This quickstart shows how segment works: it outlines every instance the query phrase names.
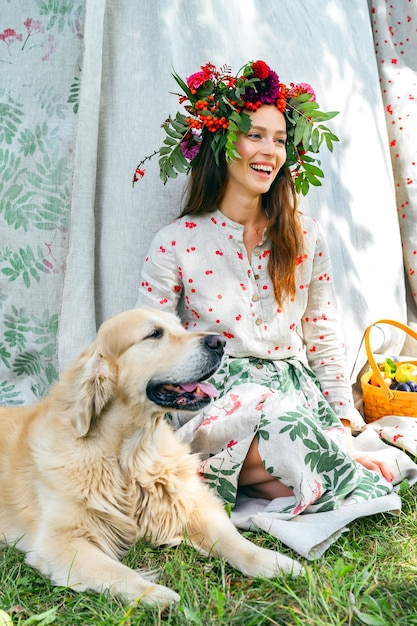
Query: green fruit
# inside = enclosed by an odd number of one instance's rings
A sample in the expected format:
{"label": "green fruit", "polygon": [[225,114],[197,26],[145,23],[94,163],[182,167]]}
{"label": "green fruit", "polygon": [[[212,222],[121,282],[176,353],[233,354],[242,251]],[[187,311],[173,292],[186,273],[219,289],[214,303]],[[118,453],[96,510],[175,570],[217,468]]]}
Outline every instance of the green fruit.
{"label": "green fruit", "polygon": [[395,379],[396,379],[398,383],[403,383],[407,382],[411,380],[417,383],[417,369],[416,365],[410,363],[404,362],[406,363],[400,363],[397,367],[395,375]]}

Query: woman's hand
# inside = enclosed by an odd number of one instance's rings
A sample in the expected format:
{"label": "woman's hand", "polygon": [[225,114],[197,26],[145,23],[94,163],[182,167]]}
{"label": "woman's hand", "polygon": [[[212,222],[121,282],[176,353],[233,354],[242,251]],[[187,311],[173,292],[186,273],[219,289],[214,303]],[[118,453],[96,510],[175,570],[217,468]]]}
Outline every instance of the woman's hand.
{"label": "woman's hand", "polygon": [[347,451],[352,458],[367,469],[380,473],[387,481],[391,482],[394,480],[395,474],[388,464],[378,459],[372,458],[362,454],[360,451],[355,450],[354,442],[354,438],[353,438],[349,420],[342,418],[340,418],[345,430],[345,439]]}

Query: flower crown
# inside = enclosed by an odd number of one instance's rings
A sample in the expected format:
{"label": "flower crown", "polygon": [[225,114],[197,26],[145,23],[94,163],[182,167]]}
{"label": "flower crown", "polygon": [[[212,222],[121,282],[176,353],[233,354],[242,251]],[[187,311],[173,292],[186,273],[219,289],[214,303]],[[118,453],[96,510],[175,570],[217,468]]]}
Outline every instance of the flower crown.
{"label": "flower crown", "polygon": [[255,111],[264,104],[273,104],[285,115],[287,136],[287,156],[284,167],[290,166],[297,192],[306,195],[311,185],[319,186],[324,175],[319,166],[321,162],[310,154],[317,154],[324,141],[329,151],[333,152],[333,142],[340,140],[322,122],[329,120],[339,113],[320,111],[313,89],[308,83],[292,84],[288,87],[279,81],[278,76],[262,59],[245,65],[236,76],[232,76],[230,67],[225,66],[220,69],[210,63],[202,66],[200,71],[188,77],[185,82],[174,71],[173,76],[183,93],[179,94],[179,103],[184,106],[185,113],[177,112],[174,118],[170,116],[162,125],[166,135],[162,147],[143,159],[137,166],[132,185],[145,175],[142,164],[159,154],[160,177],[164,184],[171,178],[176,178],[179,173],[188,173],[195,163],[203,138],[209,133],[213,134],[212,148],[215,160],[218,165],[220,156],[224,152],[227,164],[240,157],[235,146],[238,132],[248,133],[252,121],[247,111]]}

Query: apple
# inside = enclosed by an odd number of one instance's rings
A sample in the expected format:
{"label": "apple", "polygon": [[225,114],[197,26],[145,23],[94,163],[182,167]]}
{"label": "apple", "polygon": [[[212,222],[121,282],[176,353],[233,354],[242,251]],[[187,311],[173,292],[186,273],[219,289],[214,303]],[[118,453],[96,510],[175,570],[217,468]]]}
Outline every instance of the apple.
{"label": "apple", "polygon": [[406,362],[398,364],[395,374],[395,378],[398,383],[403,383],[407,382],[411,380],[417,383],[417,365]]}

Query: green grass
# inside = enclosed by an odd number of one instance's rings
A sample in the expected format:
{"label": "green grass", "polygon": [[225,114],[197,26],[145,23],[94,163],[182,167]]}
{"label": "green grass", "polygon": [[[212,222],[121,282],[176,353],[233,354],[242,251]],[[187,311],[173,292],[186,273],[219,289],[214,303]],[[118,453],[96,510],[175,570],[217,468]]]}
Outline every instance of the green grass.
{"label": "green grass", "polygon": [[[76,626],[96,624],[112,626],[150,625],[195,626],[227,625],[252,626],[275,625],[330,626],[367,624],[373,626],[417,626],[417,486],[403,494],[403,510],[400,516],[380,515],[359,520],[351,524],[349,530],[318,561],[306,562],[307,575],[294,579],[254,580],[245,578],[219,559],[206,559],[185,544],[176,548],[151,549],[148,545],[134,546],[124,561],[134,568],[158,569],[158,582],[171,587],[182,596],[179,606],[162,612],[139,605],[130,608],[107,596],[86,593],[78,594],[64,588],[53,587],[46,579],[24,564],[22,555],[11,547],[0,550],[0,607],[13,615],[13,624],[50,624]],[[265,547],[276,548],[291,556],[297,556],[265,534],[245,533],[251,540]]]}

